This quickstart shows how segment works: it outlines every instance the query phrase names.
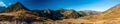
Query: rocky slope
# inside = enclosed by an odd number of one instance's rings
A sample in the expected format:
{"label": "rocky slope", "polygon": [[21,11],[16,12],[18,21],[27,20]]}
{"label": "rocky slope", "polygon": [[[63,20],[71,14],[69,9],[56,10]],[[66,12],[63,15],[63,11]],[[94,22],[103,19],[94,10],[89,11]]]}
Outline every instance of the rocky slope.
{"label": "rocky slope", "polygon": [[[63,24],[61,23],[66,24],[120,24],[120,12],[119,14],[120,10],[119,12],[120,8],[120,4],[117,5],[111,8],[104,12],[94,16],[86,16],[76,19],[67,19],[56,21],[52,21],[48,22],[50,21],[44,23],[57,24]],[[43,22],[42,24],[44,24]]]}
{"label": "rocky slope", "polygon": [[[93,14],[95,16],[83,16],[85,14],[81,12],[80,13],[76,12],[76,11],[71,9],[71,10],[66,10],[66,9],[59,9],[59,10],[50,10],[50,9],[44,9],[44,10],[30,10],[24,7],[21,3],[17,2],[6,8],[5,10],[0,13],[0,24],[5,24],[8,23],[8,24],[119,24],[120,21],[120,13],[119,12],[120,12],[120,4],[117,5],[102,13],[100,13],[101,14],[95,15]],[[90,11],[90,14],[91,14],[91,11]],[[76,18],[75,20],[74,18]],[[82,16],[83,16],[83,17]],[[79,17],[80,17],[80,18]]]}
{"label": "rocky slope", "polygon": [[17,2],[14,3],[6,8],[4,11],[1,12],[6,13],[11,12],[22,11],[27,11],[29,10],[25,8],[21,3]]}
{"label": "rocky slope", "polygon": [[[47,23],[51,24],[63,24],[61,23],[66,24],[120,24],[120,16],[119,11],[120,13],[119,9],[120,11],[120,4],[117,5],[111,8],[104,12],[94,16],[86,16],[76,19],[67,19],[55,21],[50,21],[44,23],[49,24]],[[36,21],[35,23],[37,23]],[[42,24],[44,24],[43,22]],[[39,23],[39,22],[38,21],[38,23]]]}
{"label": "rocky slope", "polygon": [[31,24],[33,22],[39,22],[53,20],[60,20],[68,18],[77,18],[81,16],[81,15],[76,12],[75,10],[52,10],[48,9],[40,10],[30,10],[26,8],[19,2],[17,2],[13,3],[13,4],[9,6],[4,10],[0,13],[0,22],[7,22],[7,23],[11,22],[15,22],[15,24],[17,24],[17,22],[21,23],[24,22],[28,24]]}

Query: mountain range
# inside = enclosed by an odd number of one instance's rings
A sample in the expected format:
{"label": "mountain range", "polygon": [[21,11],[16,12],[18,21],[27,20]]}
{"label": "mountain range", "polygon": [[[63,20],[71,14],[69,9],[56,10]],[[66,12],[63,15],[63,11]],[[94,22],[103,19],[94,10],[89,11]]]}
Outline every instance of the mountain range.
{"label": "mountain range", "polygon": [[[0,21],[8,21],[12,22],[10,21],[15,22],[13,21],[18,22],[20,22],[20,23],[21,24],[21,22],[27,22],[25,23],[30,24],[33,22],[39,22],[51,20],[55,21],[58,20],[69,19],[74,18],[72,19],[77,19],[77,18],[86,16],[91,15],[96,15],[101,12],[91,11],[76,11],[72,9],[69,9],[71,10],[60,8],[62,9],[56,10],[47,9],[39,10],[30,10],[25,7],[19,2],[16,2],[12,4],[2,11],[0,13]],[[17,23],[16,22],[16,24],[17,24]]]}
{"label": "mountain range", "polygon": [[16,2],[14,3],[9,6],[4,10],[0,12],[0,20],[2,21],[6,20],[7,21],[16,21],[14,20],[22,22],[20,21],[23,21],[29,23],[35,21],[44,21],[48,19],[54,20],[58,20],[68,18],[77,18],[81,16],[83,15],[81,15],[74,10],[52,10],[48,9],[40,10],[30,10],[25,7],[19,2]]}

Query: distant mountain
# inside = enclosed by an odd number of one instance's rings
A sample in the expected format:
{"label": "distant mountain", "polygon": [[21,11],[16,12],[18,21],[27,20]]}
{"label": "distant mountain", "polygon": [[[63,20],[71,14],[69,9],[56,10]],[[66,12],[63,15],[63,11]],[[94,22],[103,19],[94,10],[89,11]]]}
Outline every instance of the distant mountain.
{"label": "distant mountain", "polygon": [[62,18],[60,17],[65,17],[63,18],[62,19],[67,18],[77,18],[81,16],[83,15],[81,15],[74,10],[69,10],[65,9],[55,10],[45,9],[43,10],[32,10],[30,11],[39,13],[39,15],[49,18],[54,20],[59,19],[60,19]]}
{"label": "distant mountain", "polygon": [[91,15],[96,15],[102,13],[98,11],[88,10],[85,10],[80,12],[86,13],[84,14],[88,16]]}

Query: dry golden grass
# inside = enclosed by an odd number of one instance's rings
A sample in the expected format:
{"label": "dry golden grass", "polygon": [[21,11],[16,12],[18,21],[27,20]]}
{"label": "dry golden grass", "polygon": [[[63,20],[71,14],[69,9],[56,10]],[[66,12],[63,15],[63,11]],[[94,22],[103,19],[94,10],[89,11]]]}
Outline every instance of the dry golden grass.
{"label": "dry golden grass", "polygon": [[[74,19],[66,19],[54,21],[50,21],[40,22],[32,22],[32,24],[120,24],[120,3],[119,5],[115,6],[108,10],[98,15],[92,16],[85,16],[80,18]],[[0,21],[0,24],[17,24],[14,22],[2,21]],[[23,22],[21,23],[28,24],[24,22]]]}

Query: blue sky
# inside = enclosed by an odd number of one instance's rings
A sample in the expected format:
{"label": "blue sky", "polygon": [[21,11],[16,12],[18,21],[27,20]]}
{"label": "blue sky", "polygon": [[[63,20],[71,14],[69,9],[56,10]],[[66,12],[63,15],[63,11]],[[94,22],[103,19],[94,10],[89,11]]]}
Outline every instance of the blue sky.
{"label": "blue sky", "polygon": [[18,1],[23,4],[23,5],[29,9],[33,10],[36,9],[45,9],[43,8],[56,9],[62,8],[69,9],[73,9],[77,11],[82,10],[93,10],[100,11],[104,11],[118,4],[120,4],[120,0],[0,0],[0,5],[3,6],[8,6],[12,4],[13,2],[17,2]]}

